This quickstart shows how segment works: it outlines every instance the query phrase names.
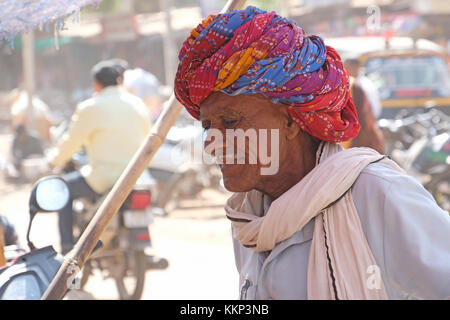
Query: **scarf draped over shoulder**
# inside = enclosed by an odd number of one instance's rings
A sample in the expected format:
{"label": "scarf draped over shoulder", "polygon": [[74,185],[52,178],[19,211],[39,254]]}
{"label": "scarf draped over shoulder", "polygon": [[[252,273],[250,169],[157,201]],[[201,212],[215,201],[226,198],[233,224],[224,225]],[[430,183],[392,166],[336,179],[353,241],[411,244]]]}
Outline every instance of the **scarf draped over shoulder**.
{"label": "scarf draped over shoulder", "polygon": [[368,284],[368,269],[377,265],[366,239],[351,195],[349,191],[363,169],[372,162],[382,162],[401,172],[403,170],[394,162],[370,148],[353,148],[344,150],[338,144],[323,142],[318,149],[315,168],[299,182],[271,203],[266,215],[259,216],[252,213],[260,212],[263,205],[262,193],[255,190],[245,193],[236,193],[228,201],[225,208],[228,217],[232,222],[236,238],[241,244],[258,252],[270,251],[279,243],[289,238],[296,232],[302,229],[310,220],[314,219],[314,232],[311,247],[308,268],[308,299],[386,299],[387,297],[381,278],[376,289]]}

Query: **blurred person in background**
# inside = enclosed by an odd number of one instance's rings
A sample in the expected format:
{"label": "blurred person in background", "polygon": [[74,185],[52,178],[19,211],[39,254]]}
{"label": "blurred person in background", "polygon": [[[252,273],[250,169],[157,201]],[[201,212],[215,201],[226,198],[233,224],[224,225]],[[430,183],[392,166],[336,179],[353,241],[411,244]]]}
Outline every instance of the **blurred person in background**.
{"label": "blurred person in background", "polygon": [[[239,275],[239,299],[328,299],[335,300],[358,299],[443,299],[450,297],[450,217],[416,179],[407,175],[394,161],[370,148],[343,148],[337,143],[357,137],[360,130],[358,116],[350,91],[350,80],[337,51],[317,36],[308,36],[297,23],[276,14],[250,6],[244,9],[205,18],[183,43],[179,56],[179,65],[175,81],[175,96],[195,119],[199,120],[206,132],[205,151],[216,156],[221,168],[224,186],[233,193],[225,205],[226,216],[230,220],[236,265]],[[250,156],[255,144],[242,146],[245,152],[243,157],[236,150],[234,142],[226,133],[251,130],[263,138],[258,142],[275,156],[275,161],[258,153],[254,163]],[[267,140],[267,129],[275,130],[276,135]]]}
{"label": "blurred person in background", "polygon": [[[359,68],[358,59],[347,59],[344,64],[350,75],[350,91],[358,116],[361,127],[359,134],[354,138],[341,144],[344,148],[355,147],[370,147],[382,154],[384,153],[384,139],[382,131],[378,128],[374,111],[377,110],[381,113],[381,105],[376,87],[372,84],[371,80],[361,74]],[[372,99],[376,104],[371,103],[369,93],[372,93]],[[365,89],[362,83],[365,83],[370,90]]]}
{"label": "blurred person in background", "polygon": [[373,114],[371,106],[365,91],[362,88],[359,82],[354,78],[350,76],[350,93],[353,99],[356,110],[358,115],[358,119],[361,126],[359,134],[354,138],[340,144],[345,148],[354,147],[369,147],[377,151],[381,154],[384,154],[384,137],[382,131],[378,128],[376,120]]}
{"label": "blurred person in background", "polygon": [[38,137],[28,131],[25,125],[19,124],[15,130],[13,142],[11,150],[12,159],[14,166],[17,171],[17,177],[21,177],[22,165],[23,161],[33,156],[44,156],[44,151],[43,147],[42,142]]}
{"label": "blurred person in background", "polygon": [[14,89],[9,96],[9,100],[11,116],[11,123],[13,131],[20,125],[26,126],[29,131],[34,130],[40,139],[47,143],[50,142],[50,136],[51,116],[48,105],[36,96],[33,96],[32,102],[33,114],[33,124],[30,124],[30,112],[28,108],[28,93],[19,89]]}
{"label": "blurred person in background", "polygon": [[114,59],[105,60],[104,63],[110,64],[116,67],[119,73],[118,84],[118,85],[123,86],[124,81],[124,77],[125,71],[127,71],[129,68],[129,64],[126,60],[118,58],[112,58]]}
{"label": "blurred person in background", "polygon": [[162,110],[162,101],[161,96],[159,91],[160,83],[156,76],[149,72],[141,68],[136,68],[132,69],[128,69],[124,72],[123,81],[123,86],[131,93],[141,98],[147,106],[150,112],[153,123],[158,117]]}
{"label": "blurred person in background", "polygon": [[[92,68],[93,86],[96,96],[79,104],[71,119],[68,130],[61,139],[57,147],[49,156],[51,165],[58,168],[63,167],[71,159],[72,155],[84,147],[88,158],[88,163],[79,170],[68,173],[62,177],[68,184],[71,194],[71,200],[83,197],[90,198],[103,194],[111,188],[119,177],[143,141],[150,129],[149,113],[142,100],[127,92],[120,87],[120,72],[118,68],[109,62],[100,62]],[[66,207],[59,212],[59,227],[62,251],[66,253],[72,249],[74,242],[72,228],[73,223],[72,200]]]}
{"label": "blurred person in background", "polygon": [[159,80],[151,73],[141,68],[137,68],[131,69],[129,64],[126,60],[118,58],[114,58],[106,61],[117,67],[120,74],[119,81],[119,85],[123,85],[124,89],[142,99],[148,108],[150,112],[152,122],[156,121],[162,109],[162,102],[161,95],[159,90],[160,86]]}
{"label": "blurred person in background", "polygon": [[365,93],[369,102],[369,104],[372,110],[375,120],[379,118],[382,111],[382,107],[380,99],[378,90],[372,81],[361,72],[359,61],[357,58],[350,58],[345,60],[344,65],[348,71],[351,77],[353,77]]}

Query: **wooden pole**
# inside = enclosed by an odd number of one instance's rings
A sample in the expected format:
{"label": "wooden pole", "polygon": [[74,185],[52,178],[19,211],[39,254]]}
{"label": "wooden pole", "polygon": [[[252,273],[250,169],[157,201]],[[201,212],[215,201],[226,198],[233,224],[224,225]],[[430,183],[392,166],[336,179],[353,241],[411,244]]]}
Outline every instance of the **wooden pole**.
{"label": "wooden pole", "polygon": [[[89,256],[104,230],[127,197],[139,177],[145,169],[163,142],[168,132],[175,122],[183,107],[182,107],[173,94],[166,103],[162,113],[141,146],[120,177],[102,204],[76,244],[73,250],[67,254],[61,267],[41,299],[46,300],[55,300],[63,298],[67,290],[70,286],[69,282],[73,277],[83,266],[88,256]],[[246,0],[229,0],[221,12],[225,12],[242,8]]]}
{"label": "wooden pole", "polygon": [[164,12],[165,28],[166,26],[163,36],[163,48],[164,58],[165,80],[165,84],[168,86],[173,87],[173,83],[177,66],[177,50],[175,46],[174,32],[172,26],[172,19],[171,14],[172,4],[172,0],[159,0],[161,10]]}
{"label": "wooden pole", "polygon": [[34,45],[34,31],[30,30],[27,34],[22,34],[22,55],[23,71],[23,75],[25,90],[27,93],[28,104],[26,112],[27,126],[28,131],[35,131],[35,114],[32,101],[34,95],[35,87],[35,68]]}
{"label": "wooden pole", "polygon": [[4,236],[3,225],[1,221],[0,222],[0,267],[1,267],[5,266],[7,261],[6,260],[4,252],[5,240]]}

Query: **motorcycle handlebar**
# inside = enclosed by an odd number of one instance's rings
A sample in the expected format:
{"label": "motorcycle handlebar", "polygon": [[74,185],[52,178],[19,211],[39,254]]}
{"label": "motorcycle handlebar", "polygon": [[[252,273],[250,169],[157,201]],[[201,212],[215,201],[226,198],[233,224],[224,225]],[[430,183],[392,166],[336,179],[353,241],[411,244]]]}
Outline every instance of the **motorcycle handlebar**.
{"label": "motorcycle handlebar", "polygon": [[[407,117],[400,119],[382,119],[378,120],[378,125],[381,129],[388,130],[392,132],[396,132],[403,127],[410,127],[416,124],[418,124],[427,129],[434,127],[438,127],[437,130],[444,129],[449,126],[450,122],[450,116],[448,116],[443,112],[439,110],[435,109],[431,109],[424,113],[416,113]],[[439,118],[435,121],[432,120],[437,117]]]}

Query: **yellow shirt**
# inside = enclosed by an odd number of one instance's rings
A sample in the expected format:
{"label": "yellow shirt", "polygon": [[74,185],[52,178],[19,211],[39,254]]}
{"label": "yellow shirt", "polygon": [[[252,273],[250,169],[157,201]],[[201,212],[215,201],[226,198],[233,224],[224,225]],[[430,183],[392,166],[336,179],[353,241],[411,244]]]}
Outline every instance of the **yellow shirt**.
{"label": "yellow shirt", "polygon": [[81,169],[81,173],[91,188],[98,193],[103,193],[112,187],[136,152],[150,130],[150,116],[147,108],[141,99],[126,92],[118,87],[106,87],[98,95],[79,104],[73,116],[68,130],[59,142],[55,154],[50,156],[52,166],[62,166],[84,145],[88,158],[88,164]]}

